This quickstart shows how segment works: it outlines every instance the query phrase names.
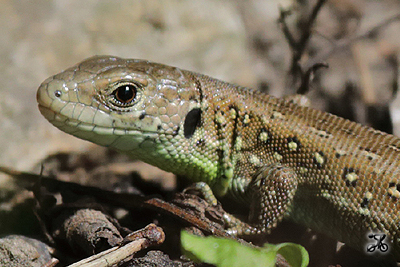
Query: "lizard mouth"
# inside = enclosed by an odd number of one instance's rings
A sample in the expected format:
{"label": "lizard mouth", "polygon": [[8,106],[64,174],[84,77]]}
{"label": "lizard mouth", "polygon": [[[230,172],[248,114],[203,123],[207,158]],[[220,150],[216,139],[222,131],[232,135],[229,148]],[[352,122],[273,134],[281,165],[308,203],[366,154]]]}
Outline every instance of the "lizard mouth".
{"label": "lizard mouth", "polygon": [[[86,122],[66,116],[58,112],[56,112],[50,108],[43,105],[39,103],[38,107],[42,115],[52,124],[56,127],[63,131],[67,133],[84,139],[90,141],[97,143],[101,145],[108,146],[112,144],[111,141],[116,139],[119,137],[128,135],[131,136],[139,136],[156,137],[159,133],[151,131],[147,131],[132,129],[127,129],[119,128],[111,126],[101,126]],[[98,142],[104,139],[93,138],[92,135],[103,136],[108,136],[108,138],[103,140],[106,142]]]}

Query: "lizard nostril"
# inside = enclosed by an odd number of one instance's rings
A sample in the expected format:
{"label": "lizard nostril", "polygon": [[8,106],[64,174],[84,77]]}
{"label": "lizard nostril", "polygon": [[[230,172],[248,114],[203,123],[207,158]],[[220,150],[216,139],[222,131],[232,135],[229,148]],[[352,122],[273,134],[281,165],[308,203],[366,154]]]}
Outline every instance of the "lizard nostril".
{"label": "lizard nostril", "polygon": [[60,96],[61,98],[62,92],[60,90],[56,90],[54,93],[55,97],[59,98]]}

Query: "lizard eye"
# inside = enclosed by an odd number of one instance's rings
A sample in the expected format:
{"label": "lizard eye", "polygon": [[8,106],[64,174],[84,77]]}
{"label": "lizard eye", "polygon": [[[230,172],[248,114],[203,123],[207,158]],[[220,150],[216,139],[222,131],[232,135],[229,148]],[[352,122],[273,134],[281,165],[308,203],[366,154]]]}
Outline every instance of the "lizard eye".
{"label": "lizard eye", "polygon": [[131,83],[124,83],[126,84],[121,84],[117,85],[111,95],[113,96],[112,101],[115,105],[122,107],[128,107],[133,105],[135,101],[136,95],[137,95],[138,85]]}

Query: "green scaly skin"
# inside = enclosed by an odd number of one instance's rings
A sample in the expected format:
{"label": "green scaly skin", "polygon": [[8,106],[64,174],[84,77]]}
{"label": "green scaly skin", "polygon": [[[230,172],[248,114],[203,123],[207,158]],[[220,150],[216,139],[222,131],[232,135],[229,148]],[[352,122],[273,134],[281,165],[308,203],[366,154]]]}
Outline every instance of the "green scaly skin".
{"label": "green scaly skin", "polygon": [[41,113],[56,127],[80,138],[127,153],[134,158],[147,162],[160,168],[189,178],[194,182],[205,182],[217,196],[229,195],[238,200],[248,204],[254,215],[251,226],[228,216],[234,226],[227,231],[233,234],[255,234],[269,231],[286,217],[342,241],[364,252],[368,243],[375,243],[367,238],[367,234],[372,231],[388,235],[392,254],[400,260],[400,139],[396,137],[329,114],[266,95],[253,90],[233,85],[199,74],[160,64],[139,60],[125,59],[109,56],[99,56],[90,58],[67,70],[48,79],[40,86],[37,96]]}

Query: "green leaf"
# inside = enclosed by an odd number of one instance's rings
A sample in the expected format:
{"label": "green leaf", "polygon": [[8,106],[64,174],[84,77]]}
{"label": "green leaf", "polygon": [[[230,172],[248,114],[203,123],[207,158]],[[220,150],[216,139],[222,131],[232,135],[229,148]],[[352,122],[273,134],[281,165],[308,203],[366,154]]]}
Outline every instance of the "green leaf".
{"label": "green leaf", "polygon": [[309,260],[308,254],[304,247],[301,246],[297,244],[291,243],[283,243],[275,245],[271,244],[267,244],[264,246],[267,250],[269,246],[273,248],[270,248],[276,250],[277,253],[282,255],[289,264],[290,266],[295,267],[304,267],[308,266]]}
{"label": "green leaf", "polygon": [[305,249],[299,245],[287,243],[276,245],[269,245],[263,248],[252,247],[241,244],[235,240],[210,236],[211,237],[203,237],[195,236],[183,231],[181,234],[181,242],[184,255],[195,261],[213,264],[219,267],[232,266],[232,267],[251,266],[261,266],[266,267],[271,266],[275,266],[276,258],[277,253],[281,254],[293,266],[307,266],[308,262],[308,255]]}

